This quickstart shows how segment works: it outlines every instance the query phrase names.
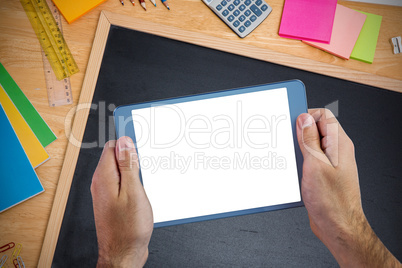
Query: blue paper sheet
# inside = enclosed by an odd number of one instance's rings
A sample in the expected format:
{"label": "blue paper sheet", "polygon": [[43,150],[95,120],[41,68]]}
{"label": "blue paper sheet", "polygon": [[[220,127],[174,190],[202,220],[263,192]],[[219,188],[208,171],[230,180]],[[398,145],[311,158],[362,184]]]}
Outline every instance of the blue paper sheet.
{"label": "blue paper sheet", "polygon": [[30,163],[28,158],[14,131],[12,126],[6,115],[2,106],[0,104],[0,139],[1,143],[0,158],[0,212],[1,212],[30,198],[44,191],[44,189],[40,182],[38,177]]}

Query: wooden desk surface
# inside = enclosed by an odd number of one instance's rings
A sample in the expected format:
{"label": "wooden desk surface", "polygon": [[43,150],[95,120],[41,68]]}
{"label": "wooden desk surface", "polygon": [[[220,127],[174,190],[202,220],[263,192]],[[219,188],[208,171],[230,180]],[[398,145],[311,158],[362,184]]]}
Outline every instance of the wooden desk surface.
{"label": "wooden desk surface", "polygon": [[41,248],[61,169],[67,144],[66,134],[72,119],[68,115],[78,101],[99,16],[101,9],[151,21],[230,40],[234,40],[258,47],[327,63],[371,74],[375,77],[391,78],[387,88],[402,92],[402,54],[396,55],[392,54],[389,38],[401,35],[402,23],[402,8],[377,5],[338,1],[344,5],[359,10],[381,15],[383,19],[374,62],[372,65],[352,60],[346,61],[311,47],[299,41],[281,38],[277,35],[284,0],[267,0],[273,8],[272,14],[248,37],[240,39],[199,0],[169,0],[170,12],[159,1],[156,8],[147,1],[148,11],[144,11],[139,4],[134,7],[127,0],[124,7],[116,0],[110,0],[70,25],[63,19],[64,36],[81,71],[71,78],[74,101],[74,105],[51,108],[48,103],[39,43],[19,1],[0,0],[0,61],[5,67],[55,133],[59,139],[46,148],[51,158],[48,162],[36,169],[46,191],[40,195],[0,214],[0,246],[11,241],[24,245],[21,254],[27,267],[33,267],[37,265]]}

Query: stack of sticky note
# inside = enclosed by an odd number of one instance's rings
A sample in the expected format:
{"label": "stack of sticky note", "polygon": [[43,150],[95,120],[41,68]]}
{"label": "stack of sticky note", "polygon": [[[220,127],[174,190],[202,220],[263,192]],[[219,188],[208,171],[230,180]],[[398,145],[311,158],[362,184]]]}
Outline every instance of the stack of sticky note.
{"label": "stack of sticky note", "polygon": [[43,191],[43,188],[34,170],[37,167],[49,159],[45,147],[57,138],[6,70],[0,62],[0,139],[2,143],[2,147],[0,151],[0,212],[5,210]]}
{"label": "stack of sticky note", "polygon": [[333,24],[337,2],[337,0],[285,0],[281,23],[279,31],[279,36],[295,39],[305,40],[325,43],[329,43],[330,41]]}
{"label": "stack of sticky note", "polygon": [[374,59],[375,52],[381,24],[382,16],[377,15],[359,11],[361,13],[366,15],[367,17],[353,50],[351,54],[350,58],[368,63],[372,63]]}
{"label": "stack of sticky note", "polygon": [[378,37],[381,23],[382,17],[377,15],[358,11],[337,4],[337,0],[286,0],[285,2],[279,31],[279,35],[283,37],[302,40],[305,43],[328,52],[344,59],[354,59],[369,63],[373,62]]}

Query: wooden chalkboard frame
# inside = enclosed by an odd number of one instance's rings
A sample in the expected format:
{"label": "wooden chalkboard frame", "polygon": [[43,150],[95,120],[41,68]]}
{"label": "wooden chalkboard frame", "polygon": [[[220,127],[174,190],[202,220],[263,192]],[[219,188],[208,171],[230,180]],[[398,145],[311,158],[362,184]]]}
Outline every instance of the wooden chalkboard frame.
{"label": "wooden chalkboard frame", "polygon": [[102,11],[100,17],[81,92],[67,149],[53,204],[38,264],[39,267],[51,267],[56,246],[72,182],[88,117],[89,111],[96,85],[109,32],[111,25],[115,25],[181,41],[256,59],[274,63],[351,81],[364,84],[402,92],[402,81],[353,70],[308,59],[300,58],[290,55],[252,46],[240,41],[227,40],[198,33],[186,31],[181,29],[108,12]]}

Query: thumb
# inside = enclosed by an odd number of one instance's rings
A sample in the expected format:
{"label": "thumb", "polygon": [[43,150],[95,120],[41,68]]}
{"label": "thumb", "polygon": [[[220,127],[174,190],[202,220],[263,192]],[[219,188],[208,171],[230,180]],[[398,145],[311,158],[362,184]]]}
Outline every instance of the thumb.
{"label": "thumb", "polygon": [[310,114],[304,113],[299,116],[297,120],[297,136],[299,145],[305,161],[310,159],[313,157],[330,164],[330,162],[327,157],[324,153],[321,147],[321,143],[320,136],[316,123],[314,119]]}
{"label": "thumb", "polygon": [[137,152],[134,144],[131,138],[126,136],[118,139],[116,143],[116,159],[120,174],[120,179],[121,189],[127,189],[136,184],[140,183],[139,176],[139,164]]}

